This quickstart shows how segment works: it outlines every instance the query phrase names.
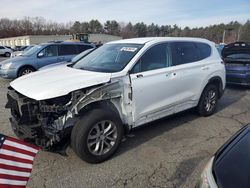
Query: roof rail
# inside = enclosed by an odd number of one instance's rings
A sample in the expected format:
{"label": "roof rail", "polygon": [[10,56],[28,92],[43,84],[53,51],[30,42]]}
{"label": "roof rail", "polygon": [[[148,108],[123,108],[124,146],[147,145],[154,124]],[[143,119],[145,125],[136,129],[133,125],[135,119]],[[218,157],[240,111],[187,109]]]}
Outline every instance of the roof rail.
{"label": "roof rail", "polygon": [[48,43],[61,43],[65,41],[63,41],[48,41]]}

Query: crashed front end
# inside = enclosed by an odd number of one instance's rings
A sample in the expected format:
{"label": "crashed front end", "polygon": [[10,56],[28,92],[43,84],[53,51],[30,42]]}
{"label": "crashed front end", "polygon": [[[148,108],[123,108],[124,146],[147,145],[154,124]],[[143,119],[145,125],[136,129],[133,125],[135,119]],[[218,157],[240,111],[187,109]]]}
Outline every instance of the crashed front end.
{"label": "crashed front end", "polygon": [[10,119],[11,125],[13,130],[18,137],[26,141],[33,143],[41,148],[45,150],[51,150],[64,140],[69,140],[70,133],[79,116],[79,112],[90,103],[111,99],[115,99],[120,98],[123,92],[119,82],[115,82],[96,86],[81,90],[73,91],[67,95],[45,100],[40,100],[40,101],[29,98],[23,95],[10,87],[7,94],[7,100],[6,108],[10,108],[12,117]]}
{"label": "crashed front end", "polygon": [[10,87],[7,95],[8,101],[5,107],[10,109],[12,117],[10,119],[11,124],[13,130],[18,137],[29,142],[31,142],[39,146],[44,149],[50,149],[54,144],[59,142],[70,133],[70,130],[65,129],[64,127],[60,127],[60,118],[67,114],[67,104],[70,103],[71,95],[64,96],[53,99],[38,101],[31,99],[19,93]]}

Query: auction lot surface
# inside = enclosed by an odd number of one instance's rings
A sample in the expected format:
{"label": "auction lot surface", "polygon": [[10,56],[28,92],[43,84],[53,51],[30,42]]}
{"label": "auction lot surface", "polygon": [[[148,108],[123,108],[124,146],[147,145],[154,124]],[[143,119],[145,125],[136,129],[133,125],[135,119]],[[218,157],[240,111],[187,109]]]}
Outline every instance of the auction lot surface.
{"label": "auction lot surface", "polygon": [[[76,188],[81,187],[165,187],[169,188],[176,187],[194,187],[196,182],[200,176],[201,172],[208,160],[221,145],[234,133],[244,125],[250,122],[250,90],[246,88],[235,87],[231,87],[226,90],[224,95],[219,104],[218,112],[214,115],[206,118],[197,116],[192,110],[152,123],[148,125],[132,131],[130,136],[122,143],[116,155],[108,161],[100,164],[93,165],[80,160],[69,147],[67,150],[68,157],[64,157],[57,154],[40,151],[35,160],[31,178],[27,187],[33,188],[48,187],[72,187]],[[10,81],[6,80],[0,78],[0,133],[14,137],[8,119],[10,112],[4,108],[6,101],[6,92]]]}

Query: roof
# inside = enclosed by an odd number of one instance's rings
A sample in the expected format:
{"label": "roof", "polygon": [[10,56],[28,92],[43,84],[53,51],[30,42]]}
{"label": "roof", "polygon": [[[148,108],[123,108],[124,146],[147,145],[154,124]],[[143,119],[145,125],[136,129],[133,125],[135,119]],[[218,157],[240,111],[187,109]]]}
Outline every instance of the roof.
{"label": "roof", "polygon": [[109,42],[109,44],[120,43],[125,43],[144,44],[150,42],[154,43],[158,42],[171,41],[191,41],[200,42],[204,42],[208,43],[209,41],[210,43],[212,42],[206,39],[200,38],[184,37],[145,37],[143,38],[135,38],[119,40],[115,41]]}

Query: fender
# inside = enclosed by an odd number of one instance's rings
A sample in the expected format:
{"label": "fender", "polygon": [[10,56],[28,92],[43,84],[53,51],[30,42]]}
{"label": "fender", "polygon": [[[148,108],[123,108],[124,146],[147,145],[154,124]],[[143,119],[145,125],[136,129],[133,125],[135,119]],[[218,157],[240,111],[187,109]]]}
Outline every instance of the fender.
{"label": "fender", "polygon": [[219,98],[221,98],[224,92],[223,85],[221,77],[217,76],[215,76],[213,77],[208,80],[208,84],[211,83],[220,83],[218,84],[219,94]]}

